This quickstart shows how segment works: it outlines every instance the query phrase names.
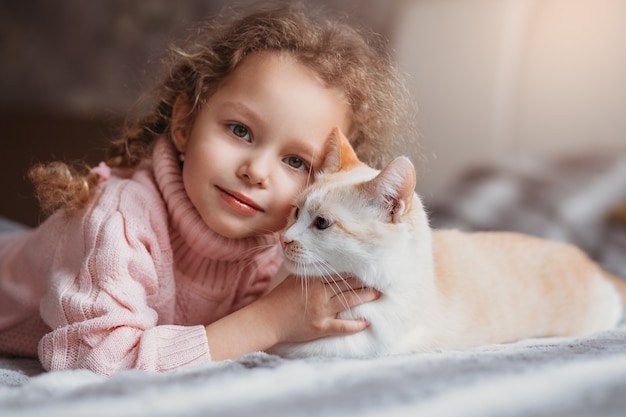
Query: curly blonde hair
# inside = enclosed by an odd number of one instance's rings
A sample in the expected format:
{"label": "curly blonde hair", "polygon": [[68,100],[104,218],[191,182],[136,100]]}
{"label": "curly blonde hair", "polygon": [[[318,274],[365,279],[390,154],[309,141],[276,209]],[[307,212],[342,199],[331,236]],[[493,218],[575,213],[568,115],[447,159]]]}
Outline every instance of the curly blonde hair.
{"label": "curly blonde hair", "polygon": [[[358,156],[373,167],[380,167],[389,159],[393,146],[402,141],[411,143],[416,136],[413,102],[390,56],[387,43],[380,37],[342,21],[306,11],[302,5],[291,4],[261,10],[230,20],[219,17],[198,27],[185,46],[171,48],[171,62],[159,87],[154,90],[156,104],[151,111],[128,122],[124,133],[110,144],[106,162],[110,167],[133,168],[143,159],[150,156],[155,140],[160,136],[169,133],[174,105],[177,99],[183,98],[190,111],[187,122],[192,124],[203,103],[247,56],[255,52],[274,51],[285,53],[312,70],[325,86],[343,92],[351,105],[352,130],[346,133]],[[63,208],[70,210],[82,207],[89,199],[98,179],[85,166],[73,167],[58,162],[52,164],[35,166],[30,172],[42,210],[47,213]]]}

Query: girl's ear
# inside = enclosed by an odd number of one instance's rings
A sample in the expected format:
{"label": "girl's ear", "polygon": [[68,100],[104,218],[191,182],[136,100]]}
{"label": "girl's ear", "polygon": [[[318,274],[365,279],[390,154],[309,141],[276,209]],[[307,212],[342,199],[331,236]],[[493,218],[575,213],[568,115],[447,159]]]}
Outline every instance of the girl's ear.
{"label": "girl's ear", "polygon": [[182,153],[186,152],[187,143],[191,129],[191,108],[188,103],[186,95],[180,95],[176,100],[172,110],[171,129],[171,136],[177,150]]}

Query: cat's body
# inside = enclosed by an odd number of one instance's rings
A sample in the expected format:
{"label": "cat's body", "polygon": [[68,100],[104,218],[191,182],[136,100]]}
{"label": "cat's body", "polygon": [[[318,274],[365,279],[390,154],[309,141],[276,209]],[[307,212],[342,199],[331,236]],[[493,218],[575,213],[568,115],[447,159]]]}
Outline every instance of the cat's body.
{"label": "cat's body", "polygon": [[317,277],[337,273],[358,277],[367,286],[375,288],[383,294],[378,300],[360,305],[341,314],[347,318],[364,317],[370,324],[369,329],[352,335],[326,338],[304,343],[276,346],[272,352],[288,357],[323,356],[351,357],[462,348],[484,344],[510,342],[529,337],[584,335],[614,327],[622,317],[622,301],[613,283],[621,287],[620,280],[605,272],[581,251],[573,246],[515,233],[464,233],[452,230],[431,231],[422,203],[414,192],[415,172],[407,158],[398,158],[380,172],[359,162],[340,132],[336,132],[322,172],[298,201],[298,219],[284,232],[285,267],[294,274],[307,277]]}

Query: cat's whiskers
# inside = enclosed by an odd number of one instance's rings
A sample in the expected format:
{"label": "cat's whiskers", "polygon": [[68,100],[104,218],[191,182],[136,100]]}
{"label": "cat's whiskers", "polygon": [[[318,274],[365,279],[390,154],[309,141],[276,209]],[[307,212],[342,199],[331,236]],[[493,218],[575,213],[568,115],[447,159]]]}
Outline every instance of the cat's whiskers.
{"label": "cat's whiskers", "polygon": [[271,249],[277,245],[274,244],[265,244],[252,247],[247,249],[242,252],[241,258],[246,260],[246,261],[238,265],[238,278],[241,278],[242,274],[244,274],[248,267],[254,264],[256,260],[256,255],[262,254],[262,253]]}
{"label": "cat's whiskers", "polygon": [[[311,177],[313,172],[313,168],[312,163],[309,167],[307,175],[306,183],[306,187],[308,187],[310,184]],[[311,160],[313,160],[315,155],[314,152],[311,156]]]}
{"label": "cat's whiskers", "polygon": [[250,258],[255,255],[266,251],[267,250],[271,249],[277,245],[275,244],[262,244],[264,245],[260,245],[248,248],[242,252],[242,257]]}
{"label": "cat's whiskers", "polygon": [[296,277],[296,279],[299,279],[301,287],[301,293],[303,294],[305,303],[304,305],[303,314],[305,317],[308,310],[308,285],[305,281],[307,280],[299,277]]}
{"label": "cat's whiskers", "polygon": [[[326,285],[325,287],[329,287],[332,291],[334,296],[339,297],[340,300],[346,311],[350,314],[352,312],[347,298],[345,292],[351,291],[356,296],[359,301],[362,301],[358,294],[346,279],[336,270],[329,264],[321,258],[314,254],[313,255],[314,259],[313,260],[317,265],[319,270],[323,271],[323,273],[320,277]],[[339,277],[341,281],[348,289],[344,290],[335,277]]]}
{"label": "cat's whiskers", "polygon": [[307,270],[307,264],[303,262],[299,262],[299,270],[303,270],[303,274],[301,280],[302,290],[304,294],[305,298],[305,313],[306,313],[308,305],[308,299],[310,280],[309,276],[310,276],[309,272]]}

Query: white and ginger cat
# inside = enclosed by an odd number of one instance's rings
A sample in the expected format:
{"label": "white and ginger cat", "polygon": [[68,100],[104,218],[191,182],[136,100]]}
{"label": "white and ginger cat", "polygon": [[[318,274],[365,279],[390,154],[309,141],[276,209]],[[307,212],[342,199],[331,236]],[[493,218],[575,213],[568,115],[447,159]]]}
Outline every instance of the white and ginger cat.
{"label": "white and ginger cat", "polygon": [[414,167],[406,157],[396,158],[380,172],[359,161],[344,136],[336,129],[329,139],[329,151],[314,183],[297,199],[293,222],[282,236],[286,269],[295,275],[310,279],[339,274],[358,277],[363,284],[382,292],[378,300],[360,305],[340,314],[346,318],[365,318],[370,324],[369,328],[353,335],[323,338],[304,343],[279,345],[271,351],[285,357],[322,356],[352,357],[429,351],[436,349],[456,349],[485,344],[513,342],[524,338],[554,336],[581,336],[616,327],[622,316],[622,300],[616,289],[625,295],[624,282],[603,270],[576,247],[516,233],[500,232],[465,233],[454,230],[431,230],[423,205],[414,190],[416,178]]}

